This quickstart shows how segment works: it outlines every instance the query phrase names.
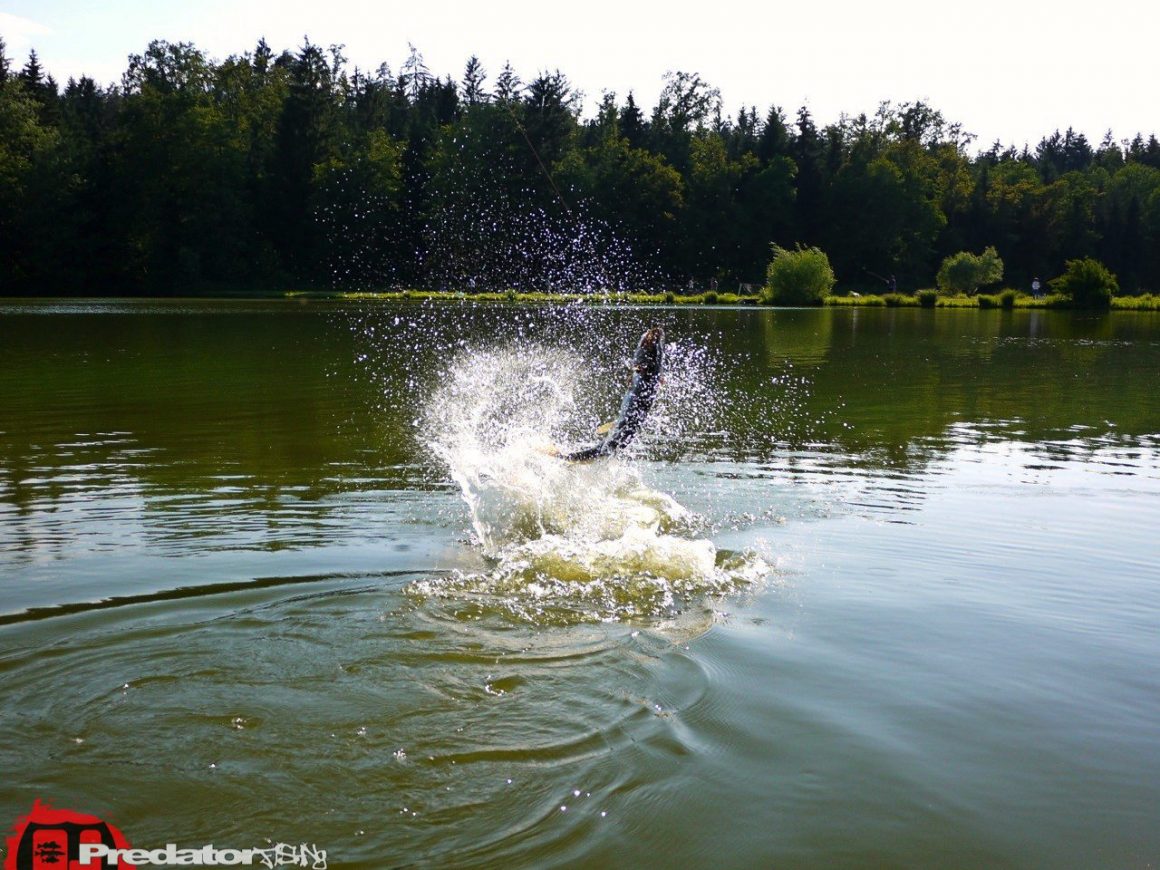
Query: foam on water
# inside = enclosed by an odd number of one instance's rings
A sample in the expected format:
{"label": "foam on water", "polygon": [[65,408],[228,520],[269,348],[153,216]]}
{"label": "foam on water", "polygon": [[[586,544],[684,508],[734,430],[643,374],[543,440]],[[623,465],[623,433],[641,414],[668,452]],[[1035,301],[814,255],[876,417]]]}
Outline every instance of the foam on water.
{"label": "foam on water", "polygon": [[[566,463],[550,454],[552,446],[592,443],[599,418],[593,410],[593,392],[601,389],[598,376],[577,353],[560,347],[514,343],[478,350],[464,349],[450,362],[428,406],[423,427],[429,447],[461,489],[476,541],[488,558],[491,569],[475,574],[456,573],[411,584],[413,596],[463,599],[535,620],[615,619],[671,615],[696,598],[733,592],[755,583],[769,571],[756,554],[720,553],[711,540],[694,535],[703,522],[670,496],[649,487],[631,453],[589,463]],[[659,402],[651,437],[663,437],[678,407],[705,389],[706,370],[696,376],[695,354],[676,354],[673,382],[664,388],[670,403],[667,409]]]}

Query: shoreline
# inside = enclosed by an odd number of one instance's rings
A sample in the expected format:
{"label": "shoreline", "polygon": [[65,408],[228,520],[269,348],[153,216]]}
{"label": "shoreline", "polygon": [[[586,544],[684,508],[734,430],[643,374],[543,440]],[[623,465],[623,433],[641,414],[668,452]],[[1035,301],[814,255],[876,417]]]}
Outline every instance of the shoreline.
{"label": "shoreline", "polygon": [[835,307],[848,308],[901,308],[999,310],[1052,310],[1086,312],[1117,311],[1160,312],[1160,295],[1115,296],[1107,309],[1077,307],[1066,297],[1055,295],[1036,297],[1010,290],[995,294],[935,296],[932,291],[920,291],[915,294],[887,294],[831,295],[816,303],[783,305],[760,295],[711,292],[687,294],[681,293],[611,292],[575,293],[435,291],[408,289],[388,291],[297,290],[283,291],[243,291],[202,294],[78,296],[65,295],[21,296],[0,296],[0,305],[79,301],[112,303],[125,301],[144,302],[216,301],[225,302],[282,301],[315,302],[436,302],[443,303],[633,305],[748,307],[786,309]]}
{"label": "shoreline", "polygon": [[[745,295],[710,291],[698,294],[620,292],[580,294],[526,293],[514,291],[473,293],[450,291],[401,290],[397,291],[289,291],[282,295],[288,299],[358,301],[435,301],[446,302],[603,304],[741,306],[768,308],[836,307],[892,307],[976,309],[980,310],[1015,309],[1095,311],[1102,310],[1074,306],[1067,297],[1056,295],[1036,297],[1007,290],[1000,294],[988,294],[924,297],[926,290],[914,295],[892,294],[831,295],[814,305],[782,305],[759,295]],[[1160,311],[1160,296],[1145,295],[1113,297],[1108,310],[1135,311]]]}

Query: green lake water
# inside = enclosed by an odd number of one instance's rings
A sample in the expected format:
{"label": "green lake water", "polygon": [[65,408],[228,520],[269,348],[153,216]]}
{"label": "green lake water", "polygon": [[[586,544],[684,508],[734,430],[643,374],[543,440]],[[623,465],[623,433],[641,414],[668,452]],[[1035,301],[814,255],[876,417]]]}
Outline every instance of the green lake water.
{"label": "green lake water", "polygon": [[[333,867],[454,866],[553,867],[1149,867],[1160,861],[1160,315],[1029,311],[548,308],[257,302],[3,301],[0,316],[0,822],[13,823],[39,800],[103,817],[143,848],[315,843]],[[619,365],[644,327],[659,319],[674,347],[655,420],[625,458],[569,467],[537,448],[535,438],[582,443],[593,424],[614,413],[623,384]]]}

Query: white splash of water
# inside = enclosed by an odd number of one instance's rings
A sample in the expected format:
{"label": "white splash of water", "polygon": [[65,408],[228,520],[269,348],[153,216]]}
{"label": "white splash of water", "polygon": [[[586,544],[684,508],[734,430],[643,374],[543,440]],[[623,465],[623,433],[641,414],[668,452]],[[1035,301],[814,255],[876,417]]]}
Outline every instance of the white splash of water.
{"label": "white splash of water", "polygon": [[[769,568],[754,554],[725,558],[708,539],[691,536],[698,519],[671,497],[646,486],[640,466],[620,455],[587,463],[567,463],[553,455],[554,445],[583,443],[599,422],[592,397],[600,391],[596,376],[575,353],[555,347],[522,343],[460,353],[450,364],[427,410],[425,427],[430,447],[460,487],[478,543],[494,565],[487,573],[433,578],[412,584],[411,593],[422,597],[490,599],[504,610],[535,619],[567,612],[578,618],[616,619],[667,614],[694,597],[730,593],[755,583]],[[691,381],[692,355],[684,355],[683,382]],[[676,396],[667,416],[682,404]]]}

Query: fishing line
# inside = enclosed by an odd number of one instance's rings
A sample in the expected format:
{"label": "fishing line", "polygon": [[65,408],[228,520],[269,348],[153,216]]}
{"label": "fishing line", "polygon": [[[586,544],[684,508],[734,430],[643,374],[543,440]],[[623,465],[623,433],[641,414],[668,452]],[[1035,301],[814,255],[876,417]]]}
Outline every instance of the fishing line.
{"label": "fishing line", "polygon": [[556,184],[552,175],[546,166],[530,139],[525,128],[516,116],[509,101],[505,100],[503,103],[516,127],[520,132],[552,188],[568,215],[572,217],[572,211]]}

